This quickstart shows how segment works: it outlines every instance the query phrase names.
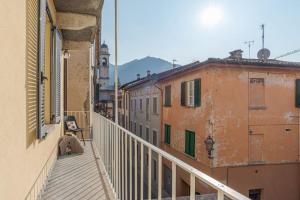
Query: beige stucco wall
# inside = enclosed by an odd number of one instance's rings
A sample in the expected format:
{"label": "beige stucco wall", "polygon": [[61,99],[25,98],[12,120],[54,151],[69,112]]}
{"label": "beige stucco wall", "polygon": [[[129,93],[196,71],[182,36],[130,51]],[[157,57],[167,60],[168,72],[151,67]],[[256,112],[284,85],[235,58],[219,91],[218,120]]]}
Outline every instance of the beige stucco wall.
{"label": "beige stucco wall", "polygon": [[1,38],[0,59],[1,66],[0,81],[0,90],[1,94],[0,103],[1,108],[0,125],[0,199],[19,200],[24,199],[30,188],[39,174],[42,168],[56,144],[61,133],[62,133],[61,124],[54,126],[52,131],[48,135],[45,140],[37,140],[34,135],[29,135],[26,131],[26,101],[25,78],[25,59],[26,29],[25,25],[26,21],[26,1],[11,0],[1,2],[0,13],[0,34]]}
{"label": "beige stucco wall", "polygon": [[77,50],[70,50],[70,57],[68,61],[67,74],[68,72],[67,79],[67,111],[89,111],[89,83],[90,69],[89,71],[90,63],[90,48],[84,48]]}

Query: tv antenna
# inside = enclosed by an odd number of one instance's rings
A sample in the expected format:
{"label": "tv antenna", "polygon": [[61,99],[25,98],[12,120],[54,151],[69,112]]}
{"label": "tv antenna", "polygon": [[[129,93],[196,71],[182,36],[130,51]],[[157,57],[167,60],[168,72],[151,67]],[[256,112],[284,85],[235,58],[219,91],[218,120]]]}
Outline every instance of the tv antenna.
{"label": "tv antenna", "polygon": [[262,30],[262,50],[261,48],[257,54],[258,59],[263,60],[261,61],[266,61],[270,56],[271,53],[270,50],[264,47],[264,42],[265,36],[264,32],[265,28],[265,24],[263,24],[260,26]]}
{"label": "tv antenna", "polygon": [[264,49],[264,39],[265,37],[264,32],[265,28],[265,24],[263,24],[261,25],[262,33],[262,49]]}
{"label": "tv antenna", "polygon": [[249,60],[251,56],[251,55],[250,51],[252,43],[253,45],[254,43],[253,39],[252,41],[245,41],[244,44],[246,44],[248,46],[249,56]]}
{"label": "tv antenna", "polygon": [[175,61],[176,62],[178,61],[175,59],[172,60],[173,66],[173,70],[176,66],[175,65]]}

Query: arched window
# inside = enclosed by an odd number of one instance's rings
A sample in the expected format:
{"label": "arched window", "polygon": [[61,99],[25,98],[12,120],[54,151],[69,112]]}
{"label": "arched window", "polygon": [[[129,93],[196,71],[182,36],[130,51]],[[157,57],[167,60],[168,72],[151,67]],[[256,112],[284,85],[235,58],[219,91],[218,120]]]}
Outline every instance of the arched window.
{"label": "arched window", "polygon": [[107,66],[107,58],[102,58],[102,60],[101,63],[102,61],[102,66]]}

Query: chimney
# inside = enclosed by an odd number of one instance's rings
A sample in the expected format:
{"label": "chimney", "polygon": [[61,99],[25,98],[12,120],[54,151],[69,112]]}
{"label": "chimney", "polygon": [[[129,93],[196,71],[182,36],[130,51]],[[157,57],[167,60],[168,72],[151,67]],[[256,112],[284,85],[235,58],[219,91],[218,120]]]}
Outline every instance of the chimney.
{"label": "chimney", "polygon": [[151,73],[150,70],[147,70],[147,77],[150,77]]}
{"label": "chimney", "polygon": [[242,55],[243,51],[240,49],[236,50],[230,52],[230,57],[229,58],[235,59],[239,60],[242,59]]}
{"label": "chimney", "polygon": [[137,80],[140,80],[140,74],[137,74]]}

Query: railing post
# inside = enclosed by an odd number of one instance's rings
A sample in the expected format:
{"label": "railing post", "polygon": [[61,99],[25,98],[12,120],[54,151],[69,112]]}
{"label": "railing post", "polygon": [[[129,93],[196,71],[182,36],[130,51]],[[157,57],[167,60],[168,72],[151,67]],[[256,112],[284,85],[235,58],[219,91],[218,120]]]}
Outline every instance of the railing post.
{"label": "railing post", "polygon": [[148,156],[149,154],[148,159],[148,199],[150,200],[152,199],[151,195],[152,197],[151,192],[151,174],[152,160],[151,155],[152,151],[150,147],[148,149]]}
{"label": "railing post", "polygon": [[192,172],[190,175],[190,200],[195,200],[195,176]]}
{"label": "railing post", "polygon": [[218,191],[218,195],[217,200],[224,200],[224,195],[223,191],[219,190]]}
{"label": "railing post", "polygon": [[141,144],[141,153],[140,151],[141,155],[141,160],[140,167],[141,165],[140,174],[141,172],[140,177],[140,198],[141,200],[143,199],[143,195],[144,181],[144,173],[143,168],[144,168],[143,164],[144,156],[144,146],[142,142]]}
{"label": "railing post", "polygon": [[126,133],[124,135],[125,139],[124,137],[125,141],[125,172],[124,170],[125,178],[125,200],[129,199],[128,198],[128,177],[127,179],[128,175],[127,177],[128,169],[128,152],[127,145],[128,145],[127,141],[128,137]]}
{"label": "railing post", "polygon": [[130,172],[129,175],[130,173],[129,177],[130,181],[129,185],[130,189],[129,194],[129,199],[132,200],[132,140],[130,136],[129,138],[129,146],[130,144],[129,149],[129,158],[130,156],[129,161],[129,168]]}
{"label": "railing post", "polygon": [[158,154],[158,200],[161,200],[162,196],[162,158],[161,154]]}
{"label": "railing post", "polygon": [[172,161],[172,200],[176,200],[176,163]]}
{"label": "railing post", "polygon": [[134,143],[134,172],[135,170],[134,179],[134,199],[137,200],[137,141],[135,138]]}

